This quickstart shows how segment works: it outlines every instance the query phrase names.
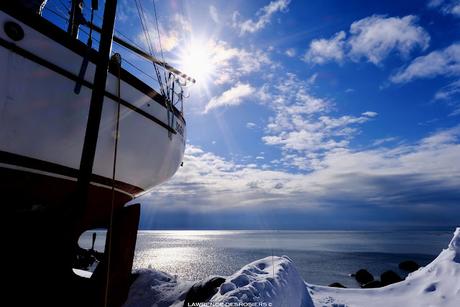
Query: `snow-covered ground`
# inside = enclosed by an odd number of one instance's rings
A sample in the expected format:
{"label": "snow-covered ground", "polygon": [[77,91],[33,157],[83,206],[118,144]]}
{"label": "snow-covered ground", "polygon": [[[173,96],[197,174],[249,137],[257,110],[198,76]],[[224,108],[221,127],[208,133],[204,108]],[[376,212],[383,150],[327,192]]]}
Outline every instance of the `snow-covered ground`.
{"label": "snow-covered ground", "polygon": [[454,236],[447,249],[443,250],[437,258],[428,265],[410,274],[404,281],[381,288],[373,289],[342,289],[311,285],[307,284],[308,291],[313,299],[316,306],[333,306],[366,307],[370,306],[375,307],[405,306],[422,307],[432,307],[436,306],[443,307],[460,307],[460,227],[455,232]]}
{"label": "snow-covered ground", "polygon": [[[409,307],[460,307],[460,228],[456,229],[454,237],[447,248],[430,264],[409,275],[404,281],[381,288],[373,289],[343,289],[312,285],[304,282],[297,271],[293,262],[287,257],[269,257],[259,260],[247,265],[234,274],[225,278],[225,282],[219,287],[217,293],[211,297],[207,305],[200,306],[226,306],[321,307],[394,307],[404,306]],[[175,277],[164,273],[152,270],[143,270],[138,272],[141,276],[134,282],[125,306],[183,306],[186,295],[193,283],[179,280]]]}

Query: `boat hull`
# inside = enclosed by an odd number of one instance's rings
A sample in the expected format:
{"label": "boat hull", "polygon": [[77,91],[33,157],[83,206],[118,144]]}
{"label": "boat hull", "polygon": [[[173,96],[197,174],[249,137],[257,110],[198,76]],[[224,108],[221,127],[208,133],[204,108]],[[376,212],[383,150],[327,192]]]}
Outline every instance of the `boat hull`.
{"label": "boat hull", "polygon": [[[0,25],[10,20],[16,23],[25,31],[24,39],[18,42],[13,41],[4,31],[0,31],[0,68],[0,120],[0,164],[3,169],[17,169],[22,167],[23,171],[44,172],[58,179],[65,175],[65,180],[77,180],[88,116],[95,65],[90,61],[79,94],[74,92],[84,54],[77,48],[70,49],[21,21],[5,13],[0,11]],[[118,145],[115,178],[118,192],[134,197],[169,179],[177,170],[182,161],[185,145],[185,121],[176,109],[170,110],[158,94],[126,71],[119,76],[109,72],[107,83],[93,169],[93,186],[110,188],[114,162],[116,125],[119,121]],[[59,166],[54,168],[36,168],[41,162],[43,166]],[[117,107],[121,103],[119,120],[117,116]],[[120,83],[120,97],[116,93]],[[27,157],[37,163],[28,163]],[[62,169],[75,171],[70,171],[62,173]],[[53,197],[53,193],[43,191]],[[20,183],[23,188],[28,188]]]}
{"label": "boat hull", "polygon": [[[4,209],[3,217],[9,227],[6,232],[8,251],[5,255],[7,285],[6,299],[11,299],[19,306],[33,304],[77,306],[102,306],[105,299],[103,295],[110,285],[110,306],[120,306],[127,294],[140,211],[138,204],[125,206],[131,200],[172,177],[182,162],[185,147],[186,123],[181,113],[175,108],[169,106],[161,95],[125,70],[110,69],[107,79],[93,168],[87,194],[82,200],[79,187],[80,167],[92,92],[94,75],[98,57],[97,53],[40,17],[11,7],[2,2],[0,8],[0,109],[0,203]],[[90,279],[84,281],[72,272],[79,237],[85,230],[105,227],[109,232],[104,259]],[[6,30],[6,23],[20,28],[24,35],[18,39]],[[89,62],[84,76],[79,75],[85,57]],[[24,280],[30,285],[28,294],[24,295]]]}

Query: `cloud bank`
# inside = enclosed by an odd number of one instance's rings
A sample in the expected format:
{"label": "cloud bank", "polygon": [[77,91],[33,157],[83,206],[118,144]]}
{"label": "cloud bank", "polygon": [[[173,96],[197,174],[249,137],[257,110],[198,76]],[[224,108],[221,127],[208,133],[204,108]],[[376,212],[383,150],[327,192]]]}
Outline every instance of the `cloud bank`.
{"label": "cloud bank", "polygon": [[397,17],[388,17],[380,15],[373,15],[352,23],[348,35],[343,30],[337,33],[332,37],[328,39],[317,39],[312,41],[304,57],[304,61],[315,64],[322,64],[333,61],[341,63],[345,58],[357,62],[363,59],[378,66],[390,53],[396,53],[406,58],[410,53],[417,49],[424,50],[429,46],[430,37],[426,31],[421,27],[417,25],[417,17],[410,15],[401,18]]}
{"label": "cloud bank", "polygon": [[[252,218],[256,218],[258,211],[262,217],[280,224],[273,224],[282,227],[282,220],[265,215],[270,212],[292,218],[292,225],[308,227],[308,216],[315,218],[323,217],[322,225],[329,225],[327,218],[331,218],[340,212],[341,217],[336,216],[336,223],[341,224],[344,217],[351,218],[347,222],[359,227],[368,223],[360,218],[368,214],[387,215],[379,216],[377,220],[395,225],[399,221],[403,221],[407,224],[430,223],[431,220],[451,222],[455,221],[460,213],[460,125],[452,128],[436,132],[411,144],[400,145],[395,147],[380,147],[372,150],[354,151],[345,149],[328,153],[323,159],[323,168],[305,173],[292,173],[280,170],[265,170],[230,161],[192,145],[187,147],[184,165],[170,182],[159,187],[149,196],[144,196],[144,202],[150,202],[154,204],[146,209],[151,223],[157,215],[179,213],[188,216],[216,216],[217,219],[209,223],[201,222],[203,227],[219,223],[232,228],[217,216],[228,218],[225,214],[246,213]],[[304,218],[304,222],[296,220],[296,216]],[[240,225],[237,219],[233,225]]]}

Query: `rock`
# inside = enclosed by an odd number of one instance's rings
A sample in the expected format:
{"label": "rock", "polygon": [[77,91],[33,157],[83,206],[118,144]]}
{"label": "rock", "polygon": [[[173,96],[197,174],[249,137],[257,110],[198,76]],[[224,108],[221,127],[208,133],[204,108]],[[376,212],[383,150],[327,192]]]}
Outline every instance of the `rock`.
{"label": "rock", "polygon": [[361,286],[363,288],[377,288],[382,287],[382,283],[378,280],[374,280]]}
{"label": "rock", "polygon": [[203,303],[208,301],[213,295],[217,293],[220,285],[225,282],[225,278],[221,277],[212,277],[205,280],[196,283],[191,287],[186,296],[184,303],[184,307],[190,306],[195,303]]}
{"label": "rock", "polygon": [[356,280],[361,286],[371,282],[374,280],[374,276],[365,269],[360,269],[360,270],[356,272],[354,277],[355,277]]}
{"label": "rock", "polygon": [[329,287],[344,288],[345,288],[347,287],[341,284],[342,283],[335,282],[331,284],[330,283]]}
{"label": "rock", "polygon": [[402,270],[409,272],[413,272],[419,269],[420,267],[420,265],[414,261],[410,260],[406,260],[408,261],[404,261],[400,263],[399,263],[398,267]]}
{"label": "rock", "polygon": [[228,292],[235,290],[236,288],[235,284],[234,284],[231,282],[223,282],[225,283],[221,284],[220,289],[219,291],[221,295],[223,295]]}
{"label": "rock", "polygon": [[382,286],[384,286],[402,281],[403,280],[398,274],[391,270],[387,270],[389,271],[386,271],[380,275],[380,279],[382,284]]}

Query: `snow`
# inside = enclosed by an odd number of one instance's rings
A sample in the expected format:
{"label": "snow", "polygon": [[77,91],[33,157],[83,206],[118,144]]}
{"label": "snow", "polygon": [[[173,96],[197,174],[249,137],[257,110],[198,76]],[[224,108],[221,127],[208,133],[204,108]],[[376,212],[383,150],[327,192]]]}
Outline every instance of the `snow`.
{"label": "snow", "polygon": [[[277,257],[268,257],[248,264],[234,274],[225,278],[225,282],[221,285],[216,293],[205,306],[246,306],[301,307],[391,307],[395,306],[416,307],[460,307],[460,228],[457,228],[448,248],[443,250],[433,262],[410,274],[404,281],[381,288],[371,289],[349,289],[335,288],[313,285],[304,282],[295,267],[294,263],[287,256]],[[131,287],[128,299],[124,306],[183,306],[185,297],[193,282],[183,281],[178,280],[175,276],[149,269],[138,271],[139,276]]]}
{"label": "snow", "polygon": [[456,228],[454,236],[447,249],[443,250],[437,258],[428,265],[410,274],[404,281],[381,288],[371,289],[342,289],[311,285],[306,284],[309,292],[313,299],[316,306],[331,306],[366,307],[372,305],[372,307],[402,306],[427,307],[431,306],[454,307],[460,306],[460,228]]}
{"label": "snow", "polygon": [[286,306],[313,307],[312,301],[307,291],[305,291],[305,284],[293,263],[287,256],[281,257],[268,257],[254,262],[244,267],[232,276],[227,277],[225,282],[221,285],[218,293],[210,299],[211,306],[230,306],[230,303],[257,303],[253,306],[263,306],[263,303],[271,303],[271,306]]}
{"label": "snow", "polygon": [[193,282],[183,281],[178,280],[177,277],[161,272],[150,269],[145,269],[137,271],[139,275],[131,287],[127,300],[124,305],[124,307],[131,307],[156,306],[161,307],[172,306],[176,307],[183,306],[183,302],[188,291],[193,284]]}

